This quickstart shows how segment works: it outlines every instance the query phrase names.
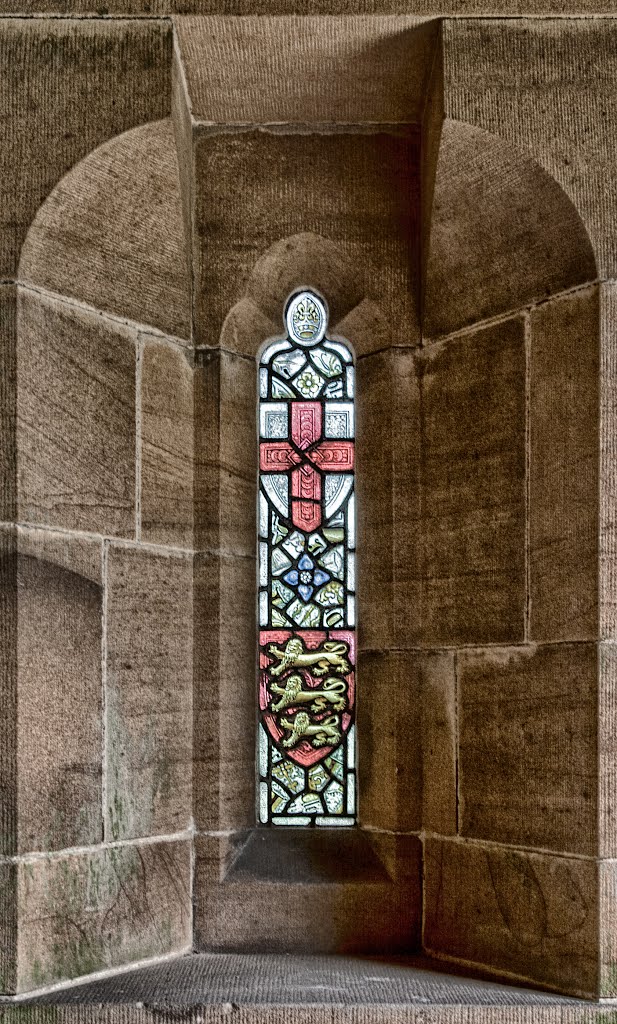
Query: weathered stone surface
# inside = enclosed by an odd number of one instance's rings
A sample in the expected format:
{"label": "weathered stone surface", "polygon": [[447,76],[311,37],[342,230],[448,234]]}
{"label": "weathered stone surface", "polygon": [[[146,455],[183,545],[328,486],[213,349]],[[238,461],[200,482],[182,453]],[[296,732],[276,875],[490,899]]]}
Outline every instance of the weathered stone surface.
{"label": "weathered stone surface", "polygon": [[422,433],[422,480],[423,588],[420,618],[422,642],[431,645],[517,642],[523,638],[525,609],[525,366],[524,321],[514,318],[428,348],[421,371]]}
{"label": "weathered stone surface", "polygon": [[599,394],[599,291],[593,287],[541,305],[531,313],[529,427],[530,440],[529,515],[530,639],[535,641],[582,640],[598,637],[598,597],[599,461],[598,444]]}
{"label": "weathered stone surface", "polygon": [[11,994],[15,992],[16,986],[17,946],[17,870],[16,865],[8,862],[0,862],[0,994]]}
{"label": "weathered stone surface", "polygon": [[612,643],[601,643],[598,649],[598,736],[597,740],[598,776],[598,834],[599,856],[609,858],[617,858],[617,649]]}
{"label": "weathered stone surface", "polygon": [[556,990],[590,997],[598,994],[599,942],[598,924],[599,914],[598,869],[594,860],[527,853],[448,840],[427,839],[425,846],[425,920],[424,943],[427,951],[444,954],[470,964],[487,966],[493,973],[507,972],[509,976],[548,986]]}
{"label": "weathered stone surface", "polygon": [[255,744],[257,688],[256,631],[256,566],[254,558],[209,554],[197,554],[194,566],[194,815],[197,828],[217,830],[248,827],[254,824],[256,812],[255,776]]}
{"label": "weathered stone surface", "polygon": [[255,303],[264,315],[276,325],[276,334],[286,333],[283,315],[286,300],[291,293],[300,286],[310,286],[327,299],[330,330],[363,299],[363,284],[362,275],[357,266],[353,264],[339,246],[326,237],[304,232],[274,243],[266,253],[258,259],[250,274],[247,286],[247,297]]}
{"label": "weathered stone surface", "polygon": [[[527,151],[563,188],[579,212],[592,240],[599,276],[614,277],[617,260],[617,248],[614,215],[617,186],[614,158],[614,138],[617,125],[617,112],[613,84],[617,70],[617,26],[613,19],[575,18],[506,20],[486,18],[449,20],[444,24],[445,116],[476,125]],[[578,5],[576,14],[584,14],[584,8]]]}
{"label": "weathered stone surface", "polygon": [[360,821],[363,826],[398,831],[418,831],[422,828],[423,774],[422,690],[417,659],[412,655],[398,652],[386,653],[363,652],[358,667],[361,684],[357,710],[358,733],[361,755],[358,760],[358,787],[360,802]]}
{"label": "weathered stone surface", "polygon": [[598,701],[596,648],[591,644],[562,645],[458,653],[459,702],[461,830],[464,835],[482,839],[581,854],[595,855],[598,849],[597,755]]}
{"label": "weathered stone surface", "polygon": [[617,640],[617,453],[615,449],[617,434],[617,288],[614,283],[605,283],[600,286],[599,333],[600,342],[599,427],[599,599],[599,634],[601,639]]}
{"label": "weathered stone surface", "polygon": [[17,849],[17,558],[17,527],[3,526],[0,530],[0,706],[2,710],[0,714],[0,855],[13,855]]}
{"label": "weathered stone surface", "polygon": [[183,547],[192,547],[193,535],[193,369],[187,354],[175,345],[143,337],[141,353],[141,474],[140,501],[141,539],[148,542]]}
{"label": "weathered stone surface", "polygon": [[99,843],[102,833],[101,808],[102,731],[101,686],[102,590],[100,541],[71,537],[67,534],[20,528],[18,536],[18,613],[17,642],[18,718],[18,848],[20,852],[52,850]]}
{"label": "weathered stone surface", "polygon": [[[498,15],[514,17],[529,15],[560,16],[569,14],[576,16],[592,14],[607,15],[613,10],[611,0],[514,0],[500,0]],[[221,15],[221,0],[110,0],[103,13],[111,15]],[[310,14],[348,16],[355,13],[362,15],[409,15],[409,0],[311,0]],[[435,18],[442,17],[496,16],[495,3],[488,0],[419,0],[414,4],[413,15]],[[89,14],[100,18],[102,12],[96,5],[94,0],[3,0],[1,10],[9,14],[32,13]],[[307,15],[306,4],[296,0],[233,0],[224,6],[224,15]]]}
{"label": "weathered stone surface", "polygon": [[135,502],[135,335],[126,328],[110,324],[97,315],[20,289],[18,299],[18,415],[19,520],[105,534],[134,535]]}
{"label": "weathered stone surface", "polygon": [[111,545],[108,552],[107,575],[107,717],[106,740],[107,778],[106,839],[115,840],[179,832],[188,827],[191,815],[192,673],[192,557]]}
{"label": "weathered stone surface", "polygon": [[558,183],[526,154],[495,135],[463,123],[446,119],[442,130],[433,199],[425,299],[423,331],[429,337],[444,335],[481,320],[511,311],[596,277],[595,259],[588,236],[580,216]]}
{"label": "weathered stone surface", "polygon": [[[412,349],[401,348],[393,351],[391,394],[384,396],[384,403],[392,406],[392,434],[385,455],[390,455],[392,466],[393,492],[393,521],[392,540],[393,562],[394,637],[396,647],[403,649],[415,646],[422,635],[422,562],[423,524],[422,469],[423,465],[420,386],[416,355]],[[372,465],[375,455],[375,426],[369,427],[367,441],[371,445],[369,458],[365,466],[359,465],[359,473],[366,472],[369,482],[373,480]],[[383,414],[383,408],[375,410],[377,424]],[[372,389],[373,383],[369,372],[368,377],[368,387]],[[363,404],[363,396],[359,396],[359,405]],[[371,609],[371,616],[375,615],[375,609]]]}
{"label": "weathered stone surface", "polygon": [[341,837],[330,834],[324,848],[321,835],[299,835],[294,856],[282,854],[282,872],[277,870],[277,858],[272,850],[261,858],[243,857],[242,845],[247,842],[271,845],[279,842],[279,834],[259,829],[250,835],[200,837],[197,841],[196,882],[196,944],[198,949],[271,952],[402,953],[418,948],[420,937],[421,846],[417,838],[376,833],[361,837],[367,845],[365,854],[356,860],[351,852],[328,856],[328,846]]}
{"label": "weathered stone surface", "polygon": [[190,846],[188,842],[164,842],[156,844],[142,844],[21,862],[18,869],[19,947],[18,992],[150,957],[190,948]]}
{"label": "weathered stone surface", "polygon": [[613,862],[601,861],[599,865],[600,913],[600,982],[599,993],[601,997],[614,999],[617,995],[617,938],[614,925],[617,908],[617,865]]}
{"label": "weathered stone surface", "polygon": [[182,18],[174,20],[179,49],[183,61],[193,116],[197,121],[219,124],[336,124],[413,123],[419,121],[424,103],[425,84],[437,42],[437,26],[409,15],[398,17],[363,17],[347,12],[344,32],[328,17],[314,17],[304,9],[302,18],[243,17]]}
{"label": "weathered stone surface", "polygon": [[227,352],[212,351],[200,353],[194,374],[195,444],[194,491],[195,507],[195,546],[197,550],[208,550],[254,557],[256,540],[257,420],[257,380],[255,360]]}
{"label": "weathered stone surface", "polygon": [[[4,19],[0,33],[0,65],[3,70],[1,111],[4,139],[0,169],[0,278],[14,276],[21,246],[34,215],[49,192],[70,167],[104,141],[140,123],[168,116],[170,103],[169,70],[171,51],[171,30],[168,24],[154,21],[96,20]],[[23,7],[12,8],[23,14]],[[41,10],[35,3],[31,10]]]}
{"label": "weathered stone surface", "polygon": [[358,708],[360,819],[363,826],[400,832],[418,831],[422,828],[447,834],[456,832],[456,792],[455,699],[453,655],[404,652],[377,653],[364,651],[359,664],[361,687]]}
{"label": "weathered stone surface", "polygon": [[[211,134],[204,128],[197,130],[194,143],[196,207],[194,245],[197,343],[219,346],[222,325],[229,311],[244,294],[255,262],[275,243],[298,234],[317,234],[333,240],[345,259],[362,270],[358,286],[370,298],[374,298],[392,324],[393,337],[406,342],[417,333],[419,149],[418,129],[412,127],[393,130],[372,128],[368,134],[333,132],[311,136],[310,159],[298,159],[307,145],[307,136],[273,131],[246,130],[236,134]],[[296,283],[309,286],[313,281],[301,280]]]}
{"label": "weathered stone surface", "polygon": [[356,453],[358,470],[356,478],[357,508],[357,564],[359,580],[370,581],[370,585],[359,588],[358,638],[361,649],[384,650],[394,646],[395,627],[393,530],[393,503],[394,473],[392,456],[393,422],[394,357],[392,352],[382,352],[359,359],[357,366],[357,387],[356,416],[357,430]]}
{"label": "weathered stone surface", "polygon": [[456,834],[458,829],[458,795],[457,791],[458,775],[458,747],[457,699],[455,673],[455,654],[443,652],[428,652],[417,659],[421,691],[422,798],[422,825],[425,831],[449,835]]}
{"label": "weathered stone surface", "polygon": [[20,280],[84,302],[96,308],[185,339],[190,338],[190,308],[177,158],[171,121],[163,120],[135,128],[103,144],[71,170],[59,183],[40,208],[28,232],[19,264]]}
{"label": "weathered stone surface", "polygon": [[16,382],[17,373],[16,354],[16,288],[12,285],[1,285],[0,290],[0,436],[2,440],[0,447],[0,521],[11,521],[15,518],[17,487],[16,423],[16,401],[17,397]]}

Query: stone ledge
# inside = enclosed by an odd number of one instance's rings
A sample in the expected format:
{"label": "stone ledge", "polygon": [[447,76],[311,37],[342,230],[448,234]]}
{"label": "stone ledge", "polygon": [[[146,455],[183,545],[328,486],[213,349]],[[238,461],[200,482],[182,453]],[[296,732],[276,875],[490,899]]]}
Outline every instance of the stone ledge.
{"label": "stone ledge", "polygon": [[[177,1020],[216,1020],[216,1013],[238,1015],[232,1019],[279,1020],[278,1015],[267,1019],[263,1011],[283,1011],[283,1020],[329,1021],[456,1021],[556,1021],[560,1022],[602,1020],[606,1024],[617,1022],[617,1009],[536,990],[447,972],[458,969],[421,957],[384,960],[365,957],[272,955],[252,954],[193,954],[33,995],[0,999],[0,1021],[10,1024],[28,1014],[28,1022],[56,1019],[77,1020],[92,1018],[96,1007],[105,1020],[139,1021],[141,1010]],[[450,1014],[464,1010],[460,1018]],[[601,1009],[604,1017],[594,1015]]]}

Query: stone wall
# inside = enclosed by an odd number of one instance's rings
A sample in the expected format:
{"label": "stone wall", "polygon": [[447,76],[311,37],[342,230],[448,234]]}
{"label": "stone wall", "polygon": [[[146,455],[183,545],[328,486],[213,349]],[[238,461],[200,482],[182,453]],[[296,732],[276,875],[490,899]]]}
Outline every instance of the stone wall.
{"label": "stone wall", "polygon": [[[614,703],[613,312],[612,19],[437,19],[419,13],[332,18],[5,19],[0,25],[6,55],[4,203],[0,419],[2,426],[0,824],[1,967],[4,992],[22,991],[98,970],[187,949],[383,953],[418,951],[585,996],[614,996]],[[333,328],[353,344],[358,364],[359,657],[360,828],[316,837],[254,828],[255,534],[255,357],[264,340],[278,333],[284,300],[297,285],[314,286],[329,300]]]}

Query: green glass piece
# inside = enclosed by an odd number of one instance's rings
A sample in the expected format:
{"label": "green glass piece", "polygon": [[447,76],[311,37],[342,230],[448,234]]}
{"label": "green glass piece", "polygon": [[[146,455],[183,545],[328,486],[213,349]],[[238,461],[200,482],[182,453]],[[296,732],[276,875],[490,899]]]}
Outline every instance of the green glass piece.
{"label": "green glass piece", "polygon": [[275,577],[281,575],[291,567],[292,563],[290,560],[280,548],[275,548],[272,552],[271,560],[272,564],[272,572]]}
{"label": "green glass piece", "polygon": [[342,813],[343,807],[343,788],[338,782],[333,781],[324,793],[326,803],[329,813],[334,814]]}
{"label": "green glass piece", "polygon": [[283,627],[288,628],[292,625],[287,618],[283,615],[275,608],[273,608],[271,617],[272,619],[272,625],[275,627]]}
{"label": "green glass piece", "polygon": [[311,358],[321,373],[328,378],[334,377],[342,373],[342,364],[338,357],[333,353],[320,348],[316,348],[311,353]]}
{"label": "green glass piece", "polygon": [[308,773],[309,781],[309,790],[319,792],[323,790],[330,780],[328,773],[321,763],[310,768]]}
{"label": "green glass piece", "polygon": [[326,766],[336,778],[342,781],[344,776],[344,769],[342,763],[335,759],[334,755],[329,756],[331,757],[326,758],[325,763]]}
{"label": "green glass piece", "polygon": [[343,580],[344,574],[344,549],[342,545],[337,545],[325,553],[318,561],[331,575],[336,576],[339,580]]}
{"label": "green glass piece", "polygon": [[279,580],[273,580],[272,585],[272,604],[275,608],[284,609],[294,597],[294,593]]}
{"label": "green glass piece", "polygon": [[305,604],[297,598],[287,609],[287,613],[294,621],[298,625],[304,628],[318,628],[320,624],[320,610],[313,604]]}
{"label": "green glass piece", "polygon": [[326,528],[322,531],[324,536],[330,543],[339,543],[344,541],[345,534],[343,529],[331,528]]}
{"label": "green glass piece", "polygon": [[272,398],[277,399],[294,398],[296,397],[292,389],[288,385],[284,384],[276,378],[272,378]]}
{"label": "green glass piece", "polygon": [[305,787],[305,774],[303,769],[299,766],[287,760],[284,760],[272,769],[272,775],[276,777],[291,793],[296,794],[300,793]]}
{"label": "green glass piece", "polygon": [[315,599],[322,607],[337,606],[342,606],[344,598],[344,589],[341,583],[334,581],[330,581],[321,588],[318,592]]}

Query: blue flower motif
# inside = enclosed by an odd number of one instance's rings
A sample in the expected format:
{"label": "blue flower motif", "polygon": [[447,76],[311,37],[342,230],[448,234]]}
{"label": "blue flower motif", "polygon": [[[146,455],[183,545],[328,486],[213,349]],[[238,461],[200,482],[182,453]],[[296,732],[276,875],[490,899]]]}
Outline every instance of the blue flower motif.
{"label": "blue flower motif", "polygon": [[319,587],[330,580],[330,575],[321,569],[316,567],[313,561],[307,554],[303,554],[299,560],[296,568],[289,571],[283,578],[288,585],[297,589],[299,595],[307,603],[312,596],[316,587]]}

